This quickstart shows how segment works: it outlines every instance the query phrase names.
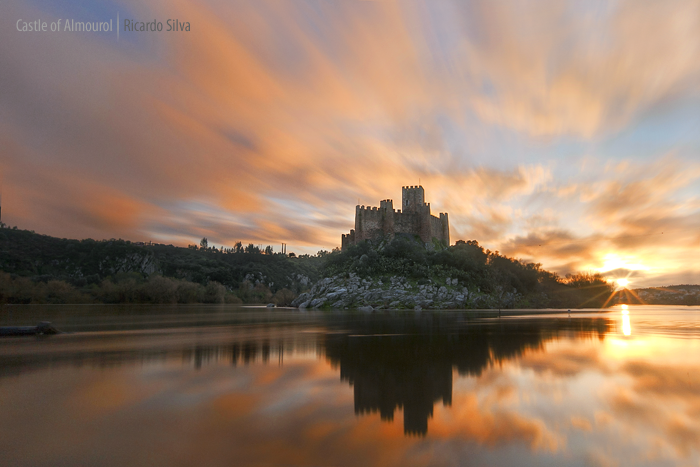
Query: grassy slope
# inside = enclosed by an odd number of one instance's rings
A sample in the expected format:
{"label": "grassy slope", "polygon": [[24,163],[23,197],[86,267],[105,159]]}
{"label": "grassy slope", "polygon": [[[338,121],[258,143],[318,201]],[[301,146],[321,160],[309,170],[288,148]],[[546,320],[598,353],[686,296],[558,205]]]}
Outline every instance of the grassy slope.
{"label": "grassy slope", "polygon": [[203,284],[213,280],[231,288],[238,288],[240,283],[246,280],[264,282],[274,292],[282,288],[288,288],[297,292],[304,287],[303,275],[313,282],[319,278],[318,271],[321,257],[289,258],[283,255],[268,255],[243,253],[231,254],[162,245],[148,246],[139,246],[123,240],[96,241],[91,239],[81,240],[61,239],[22,230],[1,229],[0,234],[0,270],[23,277],[32,277],[43,280],[60,279],[80,286],[91,283],[96,283],[108,277],[124,273],[139,273],[145,275],[153,273]]}

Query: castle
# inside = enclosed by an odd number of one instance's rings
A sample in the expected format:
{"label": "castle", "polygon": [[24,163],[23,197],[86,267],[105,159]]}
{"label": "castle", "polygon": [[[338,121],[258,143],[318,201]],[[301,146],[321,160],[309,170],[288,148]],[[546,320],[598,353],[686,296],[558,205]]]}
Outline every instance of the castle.
{"label": "castle", "polygon": [[434,239],[449,247],[449,222],[447,213],[440,213],[438,217],[431,215],[430,204],[424,202],[424,190],[422,186],[403,186],[402,191],[402,210],[394,210],[393,201],[389,199],[380,201],[379,208],[356,205],[355,222],[355,229],[348,234],[341,237],[341,245],[342,249],[365,240],[372,240],[382,238],[393,239],[396,234],[405,234],[418,236],[426,246],[432,246]]}

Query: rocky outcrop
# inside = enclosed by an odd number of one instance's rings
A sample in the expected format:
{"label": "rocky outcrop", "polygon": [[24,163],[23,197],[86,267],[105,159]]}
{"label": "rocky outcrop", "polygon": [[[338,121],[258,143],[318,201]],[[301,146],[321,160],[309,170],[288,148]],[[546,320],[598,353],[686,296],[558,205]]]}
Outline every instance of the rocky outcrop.
{"label": "rocky outcrop", "polygon": [[143,274],[150,275],[160,270],[159,265],[157,260],[151,252],[138,253],[128,254],[120,258],[115,258],[111,263],[111,265],[103,269],[110,274],[113,274],[121,272],[139,272]]}
{"label": "rocky outcrop", "polygon": [[317,282],[309,292],[303,293],[292,302],[292,306],[303,308],[327,308],[338,309],[355,308],[365,311],[380,309],[426,309],[485,308],[512,307],[522,298],[515,290],[508,292],[499,289],[496,294],[485,294],[476,289],[470,290],[456,279],[446,278],[441,284],[429,280],[422,284],[415,283],[403,277],[394,276],[385,282],[380,279],[361,278],[352,273],[347,276],[334,276],[325,278]]}

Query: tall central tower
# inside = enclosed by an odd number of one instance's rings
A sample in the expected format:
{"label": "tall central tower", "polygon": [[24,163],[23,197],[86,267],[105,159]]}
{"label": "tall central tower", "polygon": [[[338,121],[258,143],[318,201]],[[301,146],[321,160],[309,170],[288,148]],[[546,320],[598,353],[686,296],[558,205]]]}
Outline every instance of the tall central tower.
{"label": "tall central tower", "polygon": [[403,212],[418,212],[419,208],[423,206],[424,202],[424,190],[422,186],[408,186],[406,187],[402,187],[402,208]]}

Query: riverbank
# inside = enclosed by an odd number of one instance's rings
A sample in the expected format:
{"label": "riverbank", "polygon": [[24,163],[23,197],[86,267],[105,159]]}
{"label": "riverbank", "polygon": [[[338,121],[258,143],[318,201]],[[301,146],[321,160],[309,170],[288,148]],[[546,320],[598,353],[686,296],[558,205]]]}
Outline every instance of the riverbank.
{"label": "riverbank", "polygon": [[[290,305],[301,308],[346,310],[355,308],[365,312],[388,309],[395,310],[409,309],[417,311],[451,309],[490,310],[508,309],[537,310],[560,309],[564,307],[522,306],[522,304],[547,304],[553,301],[545,291],[530,295],[526,298],[514,286],[508,290],[503,284],[496,284],[487,292],[472,284],[466,284],[458,278],[448,277],[439,282],[433,279],[415,280],[401,276],[393,276],[381,278],[362,277],[350,272],[347,276],[339,275],[324,278],[312,286],[311,290],[298,296]],[[568,301],[572,303],[568,308],[581,308],[586,303],[578,295],[571,295],[572,290],[564,290],[570,294]]]}

